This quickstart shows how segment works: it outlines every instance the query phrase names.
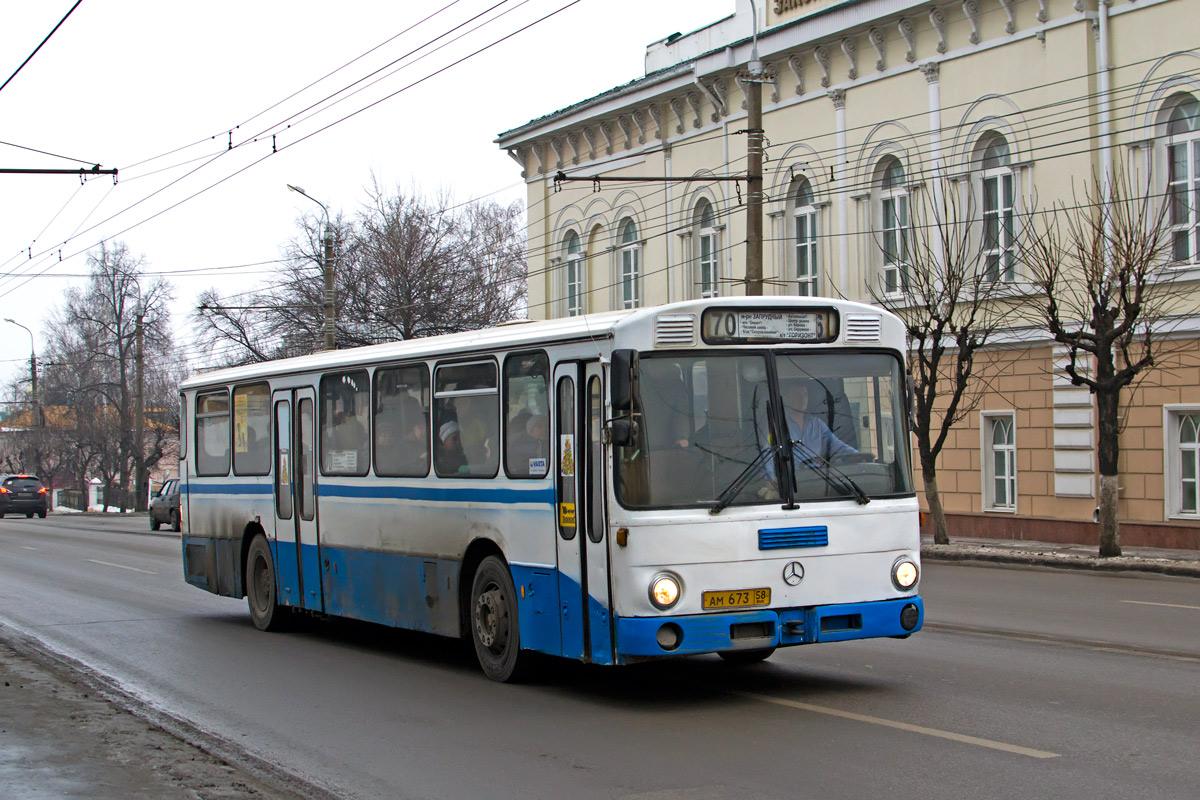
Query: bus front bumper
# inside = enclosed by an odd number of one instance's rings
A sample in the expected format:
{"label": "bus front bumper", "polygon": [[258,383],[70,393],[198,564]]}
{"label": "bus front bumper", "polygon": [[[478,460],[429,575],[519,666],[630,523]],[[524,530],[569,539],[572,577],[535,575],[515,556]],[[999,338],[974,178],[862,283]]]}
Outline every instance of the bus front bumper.
{"label": "bus front bumper", "polygon": [[920,630],[923,624],[924,611],[922,597],[913,596],[898,599],[863,603],[669,617],[626,617],[617,619],[617,649],[620,658],[686,655],[735,650],[755,649],[884,637],[903,637]]}

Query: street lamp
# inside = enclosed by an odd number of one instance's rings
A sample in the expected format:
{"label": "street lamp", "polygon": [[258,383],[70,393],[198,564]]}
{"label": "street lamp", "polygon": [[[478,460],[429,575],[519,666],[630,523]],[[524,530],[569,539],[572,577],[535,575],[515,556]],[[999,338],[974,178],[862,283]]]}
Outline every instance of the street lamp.
{"label": "street lamp", "polygon": [[327,207],[322,203],[306,193],[301,187],[287,184],[287,188],[304,196],[316,203],[322,208],[325,219],[324,250],[324,297],[323,301],[324,317],[324,328],[325,350],[335,350],[335,310],[334,261],[334,240]]}
{"label": "street lamp", "polygon": [[10,318],[5,318],[4,321],[25,329],[30,336],[31,344],[31,356],[30,360],[31,378],[31,395],[33,399],[34,411],[38,418],[34,420],[34,424],[40,426],[40,414],[37,413],[39,408],[37,401],[38,396],[37,391],[37,366],[33,332],[22,324]]}

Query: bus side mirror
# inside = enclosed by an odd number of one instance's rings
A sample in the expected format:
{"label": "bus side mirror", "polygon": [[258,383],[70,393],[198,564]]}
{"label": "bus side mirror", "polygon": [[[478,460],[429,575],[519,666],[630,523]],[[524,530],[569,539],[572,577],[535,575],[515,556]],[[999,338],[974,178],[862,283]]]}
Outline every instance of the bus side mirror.
{"label": "bus side mirror", "polygon": [[635,444],[637,436],[637,423],[630,418],[612,419],[606,432],[609,443],[618,447],[629,447]]}
{"label": "bus side mirror", "polygon": [[625,414],[632,411],[639,362],[637,352],[631,349],[620,349],[612,351],[610,373],[611,404],[613,415]]}

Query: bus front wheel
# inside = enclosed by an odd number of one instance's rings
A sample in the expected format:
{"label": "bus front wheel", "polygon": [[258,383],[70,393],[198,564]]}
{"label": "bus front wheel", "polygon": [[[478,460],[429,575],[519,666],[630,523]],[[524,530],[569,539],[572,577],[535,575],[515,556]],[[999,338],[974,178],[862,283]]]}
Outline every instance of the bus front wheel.
{"label": "bus front wheel", "polygon": [[498,556],[488,556],[479,565],[472,584],[470,616],[471,633],[480,666],[487,677],[498,682],[517,681],[527,657],[521,658],[516,592],[508,566]]}
{"label": "bus front wheel", "polygon": [[253,623],[257,629],[264,631],[279,631],[285,626],[288,609],[280,607],[277,602],[275,573],[270,549],[264,535],[258,534],[252,541],[247,554],[245,582],[248,606]]}

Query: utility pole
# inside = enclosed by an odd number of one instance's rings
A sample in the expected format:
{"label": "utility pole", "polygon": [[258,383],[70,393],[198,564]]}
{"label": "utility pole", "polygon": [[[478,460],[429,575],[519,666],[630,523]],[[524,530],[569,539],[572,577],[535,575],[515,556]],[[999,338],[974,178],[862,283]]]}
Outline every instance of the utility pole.
{"label": "utility pole", "polygon": [[325,350],[335,350],[335,294],[334,271],[334,234],[327,218],[325,227],[324,246],[324,332]]}
{"label": "utility pole", "polygon": [[334,243],[334,236],[327,207],[322,203],[305,192],[303,188],[287,183],[288,190],[301,194],[316,203],[322,208],[325,221],[324,250],[323,261],[324,283],[323,303],[324,317],[324,350],[336,350],[335,339],[336,322],[335,317],[335,294],[334,271],[335,266]]}
{"label": "utility pole", "polygon": [[747,217],[746,296],[761,296],[763,292],[763,176],[762,172],[764,133],[762,123],[762,90],[763,66],[758,54],[757,41],[758,20],[756,4],[752,2],[752,15],[754,19],[754,41],[746,84],[747,100]]}
{"label": "utility pole", "polygon": [[146,475],[144,448],[144,330],[143,322],[144,311],[140,296],[136,312],[135,338],[135,438],[134,459],[135,475],[134,479],[135,491],[134,509],[138,511],[145,510],[148,499],[144,490]]}

